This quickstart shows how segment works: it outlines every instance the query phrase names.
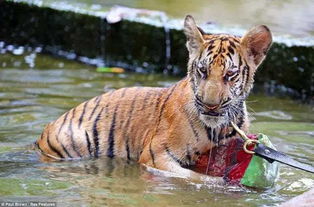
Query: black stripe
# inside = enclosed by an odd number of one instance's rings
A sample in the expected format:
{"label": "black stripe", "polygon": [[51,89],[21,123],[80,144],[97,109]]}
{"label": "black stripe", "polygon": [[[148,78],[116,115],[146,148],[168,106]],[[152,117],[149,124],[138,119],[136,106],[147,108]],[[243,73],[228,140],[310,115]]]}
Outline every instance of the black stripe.
{"label": "black stripe", "polygon": [[63,144],[62,142],[61,144],[62,148],[69,158],[73,158],[66,148]]}
{"label": "black stripe", "polygon": [[188,161],[188,165],[191,165],[192,160],[191,159],[191,153],[189,149],[190,148],[189,144],[187,144],[186,153],[186,157]]}
{"label": "black stripe", "polygon": [[65,157],[53,146],[52,146],[50,142],[49,131],[47,133],[47,143],[49,148],[56,154],[61,158],[63,159]]}
{"label": "black stripe", "polygon": [[[244,85],[245,77],[245,71],[246,73],[245,69],[247,68],[243,67],[242,72],[242,81],[240,85],[240,90],[243,90],[244,86],[243,83]],[[239,68],[241,68],[242,64],[243,64],[241,56],[239,56]]]}
{"label": "black stripe", "polygon": [[85,138],[86,136],[87,147],[90,157],[92,157],[92,154],[91,143],[89,139],[89,136],[86,130],[85,131]]}
{"label": "black stripe", "polygon": [[196,141],[199,141],[200,137],[198,132],[196,130],[193,124],[192,120],[191,120],[187,117],[189,124],[193,132],[194,136],[196,139]]}
{"label": "black stripe", "polygon": [[236,79],[233,80],[235,84],[239,82],[240,79],[239,72],[238,73],[234,78]]}
{"label": "black stripe", "polygon": [[[234,41],[238,43],[240,43],[240,40],[236,38],[234,38]],[[238,37],[240,36],[235,36]]]}
{"label": "black stripe", "polygon": [[97,157],[95,158],[99,157],[99,139],[98,135],[99,135],[97,128],[97,124],[100,119],[100,117],[104,108],[102,108],[100,112],[98,114],[95,120],[94,119],[93,130],[93,138],[95,149],[94,153],[94,157]]}
{"label": "black stripe", "polygon": [[241,68],[242,64],[243,64],[241,56],[239,54],[239,64],[238,68]]}
{"label": "black stripe", "polygon": [[46,155],[42,149],[41,148],[40,146],[36,141],[37,145],[36,145],[40,151],[43,155]]}
{"label": "black stripe", "polygon": [[109,144],[107,152],[107,156],[111,158],[115,157],[114,156],[114,138],[116,117],[118,106],[118,104],[115,108],[113,116],[111,123],[108,139],[108,144]]}
{"label": "black stripe", "polygon": [[228,130],[227,129],[226,125],[222,125],[218,135],[218,139],[221,140],[222,140],[226,138],[226,134],[224,133]]}
{"label": "black stripe", "polygon": [[217,54],[221,54],[222,53],[223,45],[222,47],[223,42],[221,40],[220,44],[219,49]]}
{"label": "black stripe", "polygon": [[128,128],[130,124],[130,120],[131,120],[134,109],[134,107],[136,99],[136,94],[135,94],[131,103],[130,109],[128,113],[128,117],[124,128],[124,133],[125,131],[124,135],[127,131],[128,133]]}
{"label": "black stripe", "polygon": [[[170,97],[174,91],[177,85],[174,85],[171,89],[168,95],[162,104],[161,107],[159,114],[159,116],[156,124],[155,133],[156,135],[158,127],[160,123],[163,112],[167,102]],[[156,109],[157,112],[158,110],[159,103],[160,101],[161,95],[160,93],[157,99],[155,107]],[[153,135],[151,139],[151,143],[154,135],[154,134]]]}
{"label": "black stripe", "polygon": [[217,133],[217,129],[216,128],[212,130],[212,134],[214,143],[219,143],[219,141]]}
{"label": "black stripe", "polygon": [[202,55],[204,51],[202,51],[202,54],[198,57],[198,61],[200,61],[202,57]]}
{"label": "black stripe", "polygon": [[[152,144],[154,136],[157,132],[159,124],[160,124],[161,119],[163,112],[163,111],[168,100],[174,91],[177,85],[174,85],[170,90],[169,94],[168,95],[162,104],[161,107],[155,129],[155,133],[152,136],[150,140],[149,150],[152,160],[154,168],[155,166],[155,158],[154,154],[152,150]],[[160,100],[162,94],[157,94],[159,95],[157,99],[155,108],[157,112],[158,108]]]}
{"label": "black stripe", "polygon": [[172,153],[168,147],[169,146],[165,146],[165,149],[168,155],[175,161],[181,165],[179,166],[186,166],[185,163],[184,163],[178,158],[173,154],[175,153]]}
{"label": "black stripe", "polygon": [[249,81],[249,73],[250,69],[248,65],[246,64],[245,68],[247,72],[246,73],[246,80],[245,84],[247,85]]}
{"label": "black stripe", "polygon": [[219,54],[220,53],[216,53],[213,57],[213,60],[215,60]]}
{"label": "black stripe", "polygon": [[130,160],[131,160],[130,155],[129,141],[128,137],[126,140],[126,145],[127,159]]}
{"label": "black stripe", "polygon": [[68,128],[70,132],[70,140],[71,138],[72,147],[76,154],[80,157],[82,157],[76,146],[73,135],[73,130],[72,125],[73,119],[75,115],[75,109],[76,111],[75,107],[72,111],[72,116],[70,120],[69,128]]}
{"label": "black stripe", "polygon": [[146,91],[145,98],[144,96],[142,107],[140,108],[140,112],[141,111],[146,108],[147,103],[149,99],[149,98],[151,95],[150,91],[148,91],[147,93]]}
{"label": "black stripe", "polygon": [[152,149],[152,142],[150,142],[149,149],[150,155],[151,155],[153,167],[156,167],[155,162],[155,156]]}
{"label": "black stripe", "polygon": [[238,127],[241,128],[242,128],[242,127],[244,123],[244,117],[243,113],[242,113],[237,124]]}
{"label": "black stripe", "polygon": [[59,129],[57,139],[58,141],[58,137],[67,119],[68,115],[69,112],[67,112],[64,117],[63,121]]}
{"label": "black stripe", "polygon": [[[241,113],[239,118],[237,122],[238,129],[239,127],[241,130],[241,126],[242,127],[244,123],[244,119],[243,106],[243,102],[239,103],[241,104],[241,111],[238,113]],[[237,133],[235,129],[233,129],[233,131],[225,137],[228,138],[229,138],[236,135],[236,133]]]}
{"label": "black stripe", "polygon": [[[126,123],[124,127],[124,135],[126,147],[127,155],[127,159],[130,160],[130,151],[129,142],[128,131],[130,130],[128,130],[130,123],[131,118],[134,110],[134,107],[136,99],[136,95],[134,95],[131,105],[130,109],[128,113],[128,117]],[[145,100],[144,103],[142,106],[145,104]],[[149,94],[148,92],[146,95]]]}
{"label": "black stripe", "polygon": [[197,62],[199,62],[195,59],[196,60],[193,60],[191,67],[192,71],[190,71],[194,73],[196,71],[197,67]]}
{"label": "black stripe", "polygon": [[155,110],[152,111],[156,111],[158,114],[158,109],[160,105],[160,101],[161,99],[162,93],[158,93],[156,97],[156,100],[154,96],[154,100],[153,98],[150,103],[148,104],[152,106],[152,105],[155,101]]}
{"label": "black stripe", "polygon": [[161,107],[158,121],[158,125],[159,125],[161,118],[162,115],[167,102],[168,101],[170,97],[173,93],[177,85],[174,85],[171,89],[168,95],[163,103]]}
{"label": "black stripe", "polygon": [[[244,88],[245,90],[246,86],[249,76],[248,72],[249,74],[249,72],[247,67],[245,66],[244,66],[242,74],[243,78],[242,83],[241,84],[243,90]],[[242,92],[242,95],[245,91],[244,89]]]}
{"label": "black stripe", "polygon": [[139,150],[141,151],[137,151],[137,160],[138,160],[143,151],[144,150]]}
{"label": "black stripe", "polygon": [[211,40],[209,41],[209,45],[215,44],[214,43],[216,39]]}
{"label": "black stripe", "polygon": [[215,47],[214,45],[210,44],[209,45],[207,49],[207,52],[210,53],[212,53],[212,49],[216,48]]}
{"label": "black stripe", "polygon": [[80,129],[82,122],[83,118],[85,114],[86,108],[89,101],[86,101],[84,104],[82,113],[79,119],[79,125],[78,125]]}
{"label": "black stripe", "polygon": [[229,40],[229,43],[231,47],[236,48],[235,44],[234,43],[234,42]]}
{"label": "black stripe", "polygon": [[228,56],[231,61],[232,59],[232,55],[231,57],[230,53],[227,53],[227,57]]}
{"label": "black stripe", "polygon": [[219,139],[218,132],[217,130],[219,129],[214,128],[206,127],[206,129],[208,140],[212,141],[213,143],[218,144],[220,140]]}
{"label": "black stripe", "polygon": [[94,103],[95,101],[96,104],[91,113],[88,120],[92,120],[91,119],[95,112],[98,107],[101,100],[101,96],[99,96],[95,99]]}
{"label": "black stripe", "polygon": [[209,127],[205,126],[206,131],[208,140],[212,141],[212,137],[213,139],[212,134],[212,129]]}

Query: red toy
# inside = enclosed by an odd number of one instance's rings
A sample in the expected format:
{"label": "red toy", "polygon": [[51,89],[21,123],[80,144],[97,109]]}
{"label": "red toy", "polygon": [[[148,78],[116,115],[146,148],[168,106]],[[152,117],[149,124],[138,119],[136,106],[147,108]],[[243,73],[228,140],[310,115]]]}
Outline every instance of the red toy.
{"label": "red toy", "polygon": [[[231,140],[227,143],[214,148],[206,154],[201,155],[200,159],[196,163],[195,171],[212,176],[216,176],[223,177],[228,182],[232,184],[239,184],[247,169],[252,159],[253,155],[248,153],[243,150],[243,146],[244,142],[242,138],[237,138]],[[251,139],[257,140],[257,135],[249,135],[248,137]],[[254,150],[254,143],[246,148],[249,150]]]}

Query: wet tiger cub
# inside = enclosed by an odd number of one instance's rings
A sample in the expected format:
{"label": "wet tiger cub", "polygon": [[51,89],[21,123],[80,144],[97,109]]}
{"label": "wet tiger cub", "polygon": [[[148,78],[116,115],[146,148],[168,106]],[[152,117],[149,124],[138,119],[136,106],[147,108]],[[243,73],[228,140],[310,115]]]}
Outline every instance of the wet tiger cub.
{"label": "wet tiger cub", "polygon": [[77,106],[46,126],[41,136],[36,143],[44,156],[59,160],[79,158],[107,156],[111,158],[120,157],[136,161],[147,166],[175,173],[181,176],[199,179],[204,177],[186,168],[193,165],[200,155],[236,134],[230,126],[231,121],[237,124],[242,130],[247,131],[249,125],[245,101],[253,84],[253,79],[255,71],[264,58],[272,42],[271,31],[265,26],[258,26],[252,29],[242,38],[224,34],[213,35],[204,33],[196,24],[192,16],[186,16],[184,24],[184,32],[187,38],[186,46],[189,52],[188,71],[187,77],[168,88],[158,88],[142,87],[124,88],[98,96]]}

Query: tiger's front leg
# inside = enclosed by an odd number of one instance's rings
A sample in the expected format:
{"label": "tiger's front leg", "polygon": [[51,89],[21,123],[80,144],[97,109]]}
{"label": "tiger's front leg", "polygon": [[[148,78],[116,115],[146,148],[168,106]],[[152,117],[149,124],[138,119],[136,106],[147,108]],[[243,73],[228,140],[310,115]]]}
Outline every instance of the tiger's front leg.
{"label": "tiger's front leg", "polygon": [[[178,177],[185,178],[189,179],[194,182],[200,182],[210,184],[217,184],[221,185],[225,184],[225,181],[220,177],[213,177],[195,172],[189,169],[183,167],[179,164],[178,160],[176,160],[172,157],[171,157],[167,151],[159,152],[152,154],[149,149],[147,155],[144,150],[144,152],[141,157],[139,161],[139,163],[143,164],[147,169],[149,172],[156,173],[160,172],[164,175],[174,177]],[[168,173],[166,172],[170,172],[170,174]],[[162,171],[157,171],[160,170]]]}

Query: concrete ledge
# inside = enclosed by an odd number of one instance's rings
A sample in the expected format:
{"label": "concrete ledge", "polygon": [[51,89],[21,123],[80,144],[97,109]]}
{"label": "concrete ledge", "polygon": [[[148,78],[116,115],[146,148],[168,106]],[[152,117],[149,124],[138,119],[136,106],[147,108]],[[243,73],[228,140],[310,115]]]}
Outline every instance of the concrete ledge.
{"label": "concrete ledge", "polygon": [[[185,47],[185,36],[179,28],[172,27],[166,28],[159,25],[148,24],[124,19],[111,25],[105,20],[105,15],[96,15],[66,11],[11,1],[0,1],[0,40],[8,44],[20,45],[34,47],[42,47],[43,52],[85,62],[90,59],[98,60],[89,63],[111,66],[119,66],[136,71],[153,72],[165,72],[173,74],[185,74],[186,70],[187,54]],[[272,47],[267,58],[257,73],[256,82],[264,85],[269,93],[279,92],[303,99],[313,99],[314,91],[314,45],[299,45],[291,46],[287,44],[275,42]]]}

